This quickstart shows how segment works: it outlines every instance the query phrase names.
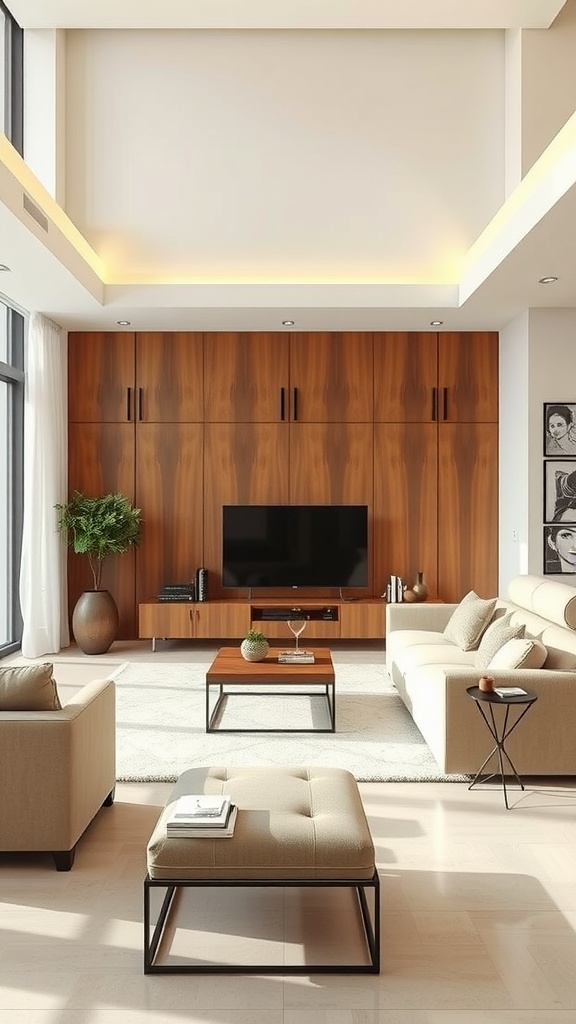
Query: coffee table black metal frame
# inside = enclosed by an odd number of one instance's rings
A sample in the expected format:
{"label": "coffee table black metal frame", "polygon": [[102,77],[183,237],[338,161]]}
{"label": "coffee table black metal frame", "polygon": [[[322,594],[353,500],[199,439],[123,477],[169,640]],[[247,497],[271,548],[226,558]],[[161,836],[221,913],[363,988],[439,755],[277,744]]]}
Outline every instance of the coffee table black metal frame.
{"label": "coffee table black metal frame", "polygon": [[[482,691],[478,686],[472,686],[466,691],[474,701],[496,744],[484,761],[468,788],[470,790],[477,784],[483,784],[500,776],[506,809],[510,809],[506,785],[506,773],[504,769],[504,759],[508,762],[511,772],[521,789],[526,789],[505,747],[506,741],[533,704],[539,698],[533,693],[516,694],[505,696],[501,696],[495,692]],[[499,770],[482,777],[483,771],[493,756],[497,757]],[[515,707],[523,706],[523,709],[514,720],[510,721],[510,710]],[[497,705],[504,709],[504,714],[496,716],[493,709]],[[487,707],[488,713],[483,708],[484,703]]]}

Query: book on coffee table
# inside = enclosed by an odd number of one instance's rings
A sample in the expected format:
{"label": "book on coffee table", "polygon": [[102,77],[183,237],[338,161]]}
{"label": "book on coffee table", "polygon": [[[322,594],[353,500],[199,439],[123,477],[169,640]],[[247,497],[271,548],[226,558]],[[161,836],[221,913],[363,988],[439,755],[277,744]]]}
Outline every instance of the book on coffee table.
{"label": "book on coffee table", "polygon": [[278,663],[283,664],[312,664],[316,661],[313,652],[301,650],[296,651],[280,651],[278,655]]}

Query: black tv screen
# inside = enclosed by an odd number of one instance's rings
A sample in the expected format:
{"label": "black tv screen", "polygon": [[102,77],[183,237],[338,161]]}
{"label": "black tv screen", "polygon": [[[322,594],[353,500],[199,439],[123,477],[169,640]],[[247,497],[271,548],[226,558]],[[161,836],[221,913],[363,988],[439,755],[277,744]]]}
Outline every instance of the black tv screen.
{"label": "black tv screen", "polygon": [[317,587],[332,588],[368,586],[368,511],[366,505],[225,505],[223,509],[222,587],[270,588],[275,587]]}

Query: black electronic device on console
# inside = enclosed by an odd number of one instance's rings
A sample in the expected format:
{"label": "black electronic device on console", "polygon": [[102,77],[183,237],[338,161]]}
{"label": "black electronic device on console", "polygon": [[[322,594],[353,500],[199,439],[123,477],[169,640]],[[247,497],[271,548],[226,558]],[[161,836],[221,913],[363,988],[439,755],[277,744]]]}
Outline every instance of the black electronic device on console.
{"label": "black electronic device on console", "polygon": [[196,599],[200,602],[208,601],[208,570],[203,567],[197,568],[196,577]]}

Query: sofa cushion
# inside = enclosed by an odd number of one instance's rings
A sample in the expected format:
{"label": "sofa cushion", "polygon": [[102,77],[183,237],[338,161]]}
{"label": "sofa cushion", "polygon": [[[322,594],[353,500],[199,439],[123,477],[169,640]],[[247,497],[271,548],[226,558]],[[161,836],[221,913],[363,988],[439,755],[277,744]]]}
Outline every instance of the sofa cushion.
{"label": "sofa cushion", "polygon": [[565,583],[528,575],[515,577],[511,580],[508,591],[510,600],[515,604],[540,616],[560,626],[567,626],[576,630],[576,588]]}
{"label": "sofa cushion", "polygon": [[518,668],[533,669],[539,669],[543,667],[547,657],[547,649],[541,642],[534,638],[514,638],[509,640],[497,651],[487,667],[491,669],[514,669]]}
{"label": "sofa cushion", "polygon": [[482,635],[476,654],[475,667],[479,669],[486,669],[499,649],[511,640],[524,637],[525,629],[523,624],[510,625],[510,614],[491,622]]}
{"label": "sofa cushion", "polygon": [[16,665],[0,667],[0,711],[39,711],[62,710],[57,691],[56,682],[52,676],[53,666],[50,662],[26,666]]}
{"label": "sofa cushion", "polygon": [[475,650],[478,646],[481,635],[489,622],[496,605],[497,599],[482,599],[474,591],[470,591],[462,600],[453,613],[444,631],[444,637],[465,651]]}
{"label": "sofa cushion", "polygon": [[419,645],[396,652],[395,663],[403,676],[415,669],[432,665],[451,668],[474,667],[474,652],[465,652],[454,644],[436,645]]}

